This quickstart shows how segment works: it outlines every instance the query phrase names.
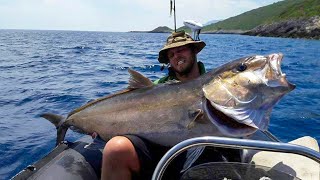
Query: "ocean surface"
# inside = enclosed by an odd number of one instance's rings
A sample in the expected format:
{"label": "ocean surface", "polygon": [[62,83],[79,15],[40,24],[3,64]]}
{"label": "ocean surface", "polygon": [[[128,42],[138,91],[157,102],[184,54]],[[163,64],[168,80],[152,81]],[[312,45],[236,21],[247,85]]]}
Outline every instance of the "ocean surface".
{"label": "ocean surface", "polygon": [[[158,53],[169,34],[127,33],[95,32],[54,31],[0,30],[0,168],[0,179],[9,179],[28,165],[33,163],[43,157],[55,147],[56,129],[50,122],[39,117],[41,113],[50,112],[66,116],[69,112],[91,100],[110,94],[125,88],[129,77],[126,69],[131,68],[138,71],[153,80],[164,76],[167,71],[161,71],[157,58]],[[297,85],[296,89],[284,97],[273,109],[269,130],[281,140],[285,142],[304,136],[312,136],[320,143],[320,41],[314,40],[256,37],[236,35],[223,35],[201,34],[200,37],[207,45],[197,58],[205,63],[207,70],[210,70],[229,61],[245,56],[259,54],[264,55],[281,51],[284,55],[282,71],[287,74],[288,80]],[[75,141],[83,135],[68,130],[66,140]]]}

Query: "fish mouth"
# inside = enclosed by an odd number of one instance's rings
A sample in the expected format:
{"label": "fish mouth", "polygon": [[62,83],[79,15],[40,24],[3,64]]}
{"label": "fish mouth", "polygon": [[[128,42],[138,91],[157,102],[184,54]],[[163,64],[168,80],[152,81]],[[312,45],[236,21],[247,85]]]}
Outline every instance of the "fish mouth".
{"label": "fish mouth", "polygon": [[223,134],[234,137],[239,137],[249,135],[253,133],[259,129],[247,125],[246,124],[240,123],[234,119],[228,116],[214,107],[208,99],[205,99],[204,108],[207,115],[210,120]]}
{"label": "fish mouth", "polygon": [[270,87],[276,87],[278,86],[287,87],[289,91],[292,91],[296,86],[288,81],[286,77],[286,74],[282,72],[281,68],[281,64],[283,59],[283,54],[281,53],[277,53],[275,54],[271,54],[267,56],[269,66],[270,70],[266,72],[265,77],[267,79],[266,84]]}

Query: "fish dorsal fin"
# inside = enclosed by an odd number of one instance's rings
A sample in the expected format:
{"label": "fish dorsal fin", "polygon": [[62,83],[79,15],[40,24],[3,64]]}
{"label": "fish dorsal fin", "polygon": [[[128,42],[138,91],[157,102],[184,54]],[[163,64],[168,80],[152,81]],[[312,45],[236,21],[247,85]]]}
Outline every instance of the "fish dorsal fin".
{"label": "fish dorsal fin", "polygon": [[136,71],[132,70],[133,69],[128,69],[129,74],[130,72],[130,77],[129,82],[128,89],[137,89],[146,87],[150,87],[154,85],[152,81],[146,77]]}

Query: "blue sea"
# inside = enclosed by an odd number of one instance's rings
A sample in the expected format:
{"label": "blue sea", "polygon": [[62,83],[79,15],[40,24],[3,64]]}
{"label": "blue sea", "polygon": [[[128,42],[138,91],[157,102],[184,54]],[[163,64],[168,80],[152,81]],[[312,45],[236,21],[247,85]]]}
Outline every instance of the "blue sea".
{"label": "blue sea", "polygon": [[[167,71],[160,71],[161,66],[157,60],[158,53],[169,34],[98,32],[10,30],[0,30],[0,158],[0,179],[9,179],[28,165],[33,163],[43,157],[55,147],[56,129],[50,122],[39,117],[41,113],[49,112],[64,115],[89,101],[115,92],[125,88],[129,77],[127,69],[131,68],[138,71],[153,80],[164,76]],[[312,136],[320,143],[320,40],[315,40],[257,37],[238,35],[223,35],[201,34],[200,37],[207,45],[197,58],[205,63],[207,70],[210,70],[229,61],[245,56],[259,54],[264,55],[281,51],[284,55],[282,69],[287,75],[288,80],[297,85],[296,89],[284,97],[273,109],[269,130],[281,140],[285,142],[304,136]],[[69,131],[66,137],[67,141],[74,141],[84,135]]]}

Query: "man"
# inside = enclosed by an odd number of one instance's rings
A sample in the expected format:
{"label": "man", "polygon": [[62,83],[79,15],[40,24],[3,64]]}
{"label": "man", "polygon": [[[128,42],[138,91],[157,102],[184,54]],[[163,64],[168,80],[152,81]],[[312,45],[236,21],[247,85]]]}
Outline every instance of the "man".
{"label": "man", "polygon": [[178,32],[174,33],[168,37],[166,45],[160,50],[158,59],[160,63],[168,64],[170,65],[169,72],[168,76],[166,76],[154,82],[157,83],[163,83],[169,80],[173,80],[184,81],[190,80],[196,78],[205,73],[205,69],[203,63],[197,61],[196,55],[205,47],[205,43],[202,41],[194,41],[189,35],[182,31],[183,32]]}
{"label": "man", "polygon": [[[117,136],[109,140],[105,146],[103,153],[102,172],[101,179],[121,179],[121,180],[134,178],[141,179],[151,179],[154,170],[161,157],[172,147],[165,147],[148,141],[137,136],[129,135]],[[205,73],[205,69],[203,63],[197,61],[196,55],[205,47],[205,43],[202,41],[194,41],[189,35],[182,31],[174,33],[169,36],[165,45],[160,51],[158,59],[160,63],[169,64],[169,74],[166,76],[154,82],[155,84],[162,83],[172,80],[182,81],[182,82],[194,79]],[[171,174],[179,173],[183,164],[180,160],[180,164],[173,166]]]}

